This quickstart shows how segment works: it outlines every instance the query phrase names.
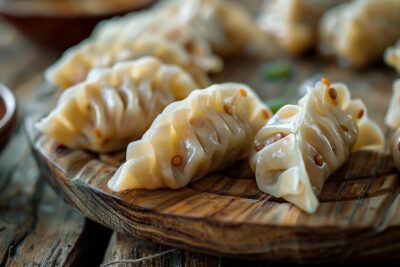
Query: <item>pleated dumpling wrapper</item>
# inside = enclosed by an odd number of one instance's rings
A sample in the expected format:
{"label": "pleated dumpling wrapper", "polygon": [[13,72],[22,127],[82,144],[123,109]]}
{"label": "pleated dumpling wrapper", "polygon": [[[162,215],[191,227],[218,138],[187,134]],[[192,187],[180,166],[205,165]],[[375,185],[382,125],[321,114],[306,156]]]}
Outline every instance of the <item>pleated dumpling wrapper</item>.
{"label": "pleated dumpling wrapper", "polygon": [[173,64],[179,66],[189,73],[196,81],[199,85],[204,86],[208,85],[209,81],[207,74],[193,64],[190,56],[183,47],[176,43],[170,41],[164,37],[154,34],[147,33],[137,38],[118,39],[118,41],[103,42],[99,41],[93,41],[89,39],[72,48],[68,49],[58,61],[47,69],[45,73],[46,80],[51,84],[57,86],[58,88],[65,89],[85,80],[89,72],[95,68],[110,67],[118,62],[138,59],[144,56],[153,56],[158,58],[168,64]]}
{"label": "pleated dumpling wrapper", "polygon": [[[260,30],[255,21],[243,6],[230,0],[172,0],[160,5],[159,10],[164,10],[168,9],[167,12],[160,12],[157,17],[161,17],[163,19],[158,19],[153,16],[149,16],[145,15],[140,17],[147,17],[152,21],[154,26],[163,28],[168,20],[174,20],[177,28],[184,31],[193,31],[198,35],[209,44],[213,52],[222,56],[227,56],[241,52],[244,50],[254,48],[256,50],[267,45]],[[121,32],[131,32],[132,29],[138,31],[137,22],[137,15],[133,14],[117,19],[113,19],[108,22],[102,23],[95,31],[96,38],[107,39],[112,39],[119,35],[125,35]],[[162,29],[157,32],[166,32]]]}
{"label": "pleated dumpling wrapper", "polygon": [[386,50],[384,56],[385,62],[396,69],[399,74],[400,72],[400,39],[396,44],[396,45],[387,49]]}
{"label": "pleated dumpling wrapper", "polygon": [[391,128],[399,128],[400,126],[400,79],[399,79],[394,82],[393,87],[393,92],[390,101],[389,105],[388,110],[385,117],[385,124]]}
{"label": "pleated dumpling wrapper", "polygon": [[155,120],[147,132],[143,135],[142,139],[131,143],[127,149],[126,161],[117,171],[108,184],[109,188],[114,191],[121,191],[129,189],[147,189],[168,188],[175,189],[183,187],[192,181],[201,178],[207,173],[225,168],[235,162],[248,157],[248,148],[253,142],[255,133],[264,125],[271,115],[269,108],[263,104],[252,90],[245,85],[235,83],[216,84],[203,90],[197,90],[193,92],[184,100],[170,104]]}
{"label": "pleated dumpling wrapper", "polygon": [[288,52],[289,54],[296,55],[302,54],[315,45],[317,41],[318,27],[319,20],[323,13],[329,8],[345,1],[346,0],[330,0],[326,1],[314,0],[272,0],[270,1],[263,1],[265,2],[258,20],[260,26],[267,35],[272,37],[284,51]]}
{"label": "pleated dumpling wrapper", "polygon": [[62,88],[67,88],[84,80],[89,72],[94,68],[111,66],[117,62],[136,59],[145,56],[154,56],[166,63],[178,65],[190,73],[197,83],[203,87],[209,84],[207,73],[221,70],[222,62],[218,57],[212,54],[208,41],[204,39],[202,35],[179,18],[178,6],[168,3],[159,8],[139,14],[132,15],[127,18],[115,19],[100,24],[91,37],[79,44],[67,50],[59,60],[46,71],[45,76],[48,82]]}
{"label": "pleated dumpling wrapper", "polygon": [[82,148],[97,152],[109,152],[124,148],[132,141],[138,139],[150,126],[154,119],[168,104],[185,98],[190,92],[198,87],[189,74],[176,66],[163,64],[157,58],[147,57],[134,61],[121,62],[110,68],[92,71],[87,80],[63,92],[54,110],[35,125],[42,132],[60,143],[72,148]]}
{"label": "pleated dumpling wrapper", "polygon": [[381,59],[387,47],[393,45],[400,36],[400,4],[400,0],[354,0],[349,3],[345,3],[328,11],[323,17],[321,21],[320,34],[321,39],[320,46],[321,50],[325,53],[335,55],[346,63],[356,67],[363,67],[373,62]]}
{"label": "pleated dumpling wrapper", "polygon": [[238,53],[245,52],[257,53],[267,49],[268,43],[263,36],[262,32],[258,26],[255,19],[253,19],[251,14],[247,12],[245,7],[231,0],[184,0],[180,12],[180,16],[203,35],[209,42],[215,53],[222,56],[230,56]]}
{"label": "pleated dumpling wrapper", "polygon": [[315,84],[299,102],[298,105],[287,105],[281,108],[256,135],[254,144],[251,149],[250,164],[256,175],[257,184],[260,190],[275,197],[284,199],[309,213],[314,213],[319,204],[317,197],[320,193],[326,180],[331,173],[342,165],[348,157],[350,152],[366,147],[375,148],[382,147],[384,142],[383,135],[379,127],[367,117],[366,108],[360,100],[351,100],[349,91],[344,84],[331,84],[325,79],[325,85],[322,81]]}

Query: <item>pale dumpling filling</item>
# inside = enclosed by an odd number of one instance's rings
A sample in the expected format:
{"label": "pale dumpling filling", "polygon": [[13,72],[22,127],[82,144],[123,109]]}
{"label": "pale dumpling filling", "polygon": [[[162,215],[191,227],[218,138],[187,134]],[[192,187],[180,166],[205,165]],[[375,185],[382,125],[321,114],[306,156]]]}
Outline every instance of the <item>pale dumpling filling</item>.
{"label": "pale dumpling filling", "polygon": [[382,132],[377,125],[368,118],[365,106],[360,100],[351,100],[349,91],[344,84],[331,84],[324,79],[325,83],[319,82],[300,100],[298,105],[287,105],[281,108],[256,135],[254,143],[251,149],[250,164],[256,175],[257,184],[260,190],[273,196],[287,200],[306,212],[311,213],[315,212],[319,204],[317,197],[321,191],[325,182],[329,175],[343,164],[348,157],[350,152],[366,147],[373,148],[379,148],[383,146],[384,141]]}
{"label": "pale dumpling filling", "polygon": [[400,4],[400,0],[354,0],[354,1],[340,5],[328,11],[323,17],[321,21],[320,32],[320,48],[324,53],[335,55],[346,64],[357,67],[363,67],[382,58],[385,50],[389,46],[393,45],[400,36]]}
{"label": "pale dumpling filling", "polygon": [[189,74],[177,66],[167,65],[155,58],[145,57],[139,60],[123,62],[116,64],[112,68],[96,69],[91,72],[87,80],[72,87],[61,95],[56,107],[51,113],[36,124],[37,128],[42,132],[60,143],[72,148],[82,148],[97,152],[109,152],[125,148],[130,142],[139,138],[150,126],[154,119],[168,104],[185,98],[190,92],[198,87]]}
{"label": "pale dumpling filling", "polygon": [[400,72],[400,41],[398,41],[396,45],[394,47],[390,47],[387,49],[386,50],[384,56],[385,62],[396,69],[399,74]]}
{"label": "pale dumpling filling", "polygon": [[180,188],[210,172],[222,169],[241,159],[247,159],[249,152],[248,147],[252,144],[255,134],[267,121],[271,115],[270,110],[265,106],[251,89],[244,84],[227,83],[212,86],[203,90],[197,90],[193,92],[184,100],[170,104],[155,120],[149,129],[140,140],[130,143],[127,149],[126,161],[117,171],[108,184],[109,188],[115,191],[134,189]]}
{"label": "pale dumpling filling", "polygon": [[267,35],[272,37],[278,44],[284,50],[293,55],[298,55],[310,49],[317,42],[318,24],[320,18],[327,9],[335,5],[346,1],[344,0],[270,0],[265,2],[258,20],[259,21],[259,25]]}

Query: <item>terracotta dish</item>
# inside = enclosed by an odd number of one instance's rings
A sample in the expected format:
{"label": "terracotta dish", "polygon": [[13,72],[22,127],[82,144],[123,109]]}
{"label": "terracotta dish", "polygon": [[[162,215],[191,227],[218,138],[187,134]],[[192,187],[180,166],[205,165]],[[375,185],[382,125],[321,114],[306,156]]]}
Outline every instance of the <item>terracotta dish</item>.
{"label": "terracotta dish", "polygon": [[128,12],[139,10],[148,7],[156,1],[154,0],[119,0],[115,1],[103,0],[83,0],[79,1],[69,0],[39,0],[35,1],[25,0],[2,0],[0,3],[0,15],[2,16],[30,39],[39,44],[48,47],[60,49],[64,49],[77,43],[89,35],[94,26],[100,21],[115,16],[122,15]]}
{"label": "terracotta dish", "polygon": [[4,148],[10,136],[16,117],[16,100],[13,94],[10,89],[1,84],[0,85],[0,152]]}

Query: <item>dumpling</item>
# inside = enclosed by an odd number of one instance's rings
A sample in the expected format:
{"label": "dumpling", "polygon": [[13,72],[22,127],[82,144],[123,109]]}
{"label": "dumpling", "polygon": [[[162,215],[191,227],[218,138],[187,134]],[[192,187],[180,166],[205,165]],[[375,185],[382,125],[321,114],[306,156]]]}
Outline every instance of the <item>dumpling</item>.
{"label": "dumpling", "polygon": [[180,17],[203,35],[210,44],[216,54],[223,56],[228,56],[245,51],[256,52],[263,51],[267,45],[262,33],[256,22],[244,8],[234,1],[226,0],[193,0],[189,1],[184,1],[180,10]]}
{"label": "dumpling", "polygon": [[353,149],[360,149],[365,146],[370,147],[378,147],[383,146],[383,135],[380,129],[366,117],[366,109],[360,100],[351,100],[349,91],[344,84],[330,84],[327,80],[323,80],[326,84],[319,82],[300,100],[298,105],[288,105],[281,108],[256,135],[254,145],[251,149],[250,164],[256,175],[257,184],[260,190],[275,197],[283,198],[309,213],[313,213],[319,204],[317,196],[321,191],[325,182],[329,175],[343,164]]}
{"label": "dumpling", "polygon": [[392,138],[390,144],[390,151],[394,162],[396,167],[400,170],[400,128],[398,129],[397,129]]}
{"label": "dumpling", "polygon": [[207,39],[184,19],[180,13],[180,8],[177,1],[166,1],[166,3],[160,5],[152,11],[145,12],[144,14],[129,14],[120,18],[114,18],[108,21],[104,21],[97,26],[92,35],[92,38],[98,41],[118,41],[118,39],[124,39],[136,37],[149,33],[161,36],[172,42],[180,45],[190,54],[193,65],[197,66],[206,73],[211,73],[220,71],[223,66],[222,60],[213,53],[210,45]]}
{"label": "dumpling", "polygon": [[400,41],[398,41],[396,45],[394,47],[390,47],[387,49],[386,50],[384,56],[385,62],[396,69],[399,74],[400,72]]}
{"label": "dumpling", "polygon": [[163,64],[156,58],[146,57],[138,60],[118,63],[111,68],[93,70],[86,81],[76,85],[63,93],[60,98],[55,109],[46,117],[37,123],[37,127],[40,131],[61,143],[72,148],[82,148],[97,152],[109,152],[124,148],[132,141],[138,139],[150,126],[156,116],[169,104],[175,101],[183,99],[193,90],[199,87],[188,74],[177,66]]}
{"label": "dumpling", "polygon": [[208,84],[209,80],[206,74],[199,68],[193,65],[191,57],[183,47],[176,43],[171,42],[162,36],[151,34],[144,34],[139,38],[133,37],[117,39],[119,40],[106,42],[87,40],[78,45],[67,50],[59,61],[45,71],[45,75],[47,81],[61,88],[67,88],[80,82],[85,80],[87,75],[92,69],[102,67],[110,67],[117,62],[141,58],[144,56],[154,56],[166,63],[177,65],[189,72],[199,85],[204,86]]}
{"label": "dumpling", "polygon": [[222,169],[239,160],[247,158],[249,152],[248,147],[252,144],[255,134],[270,117],[271,113],[268,107],[264,105],[250,88],[243,84],[231,83],[214,85],[206,89],[194,91],[184,100],[170,104],[155,120],[147,132],[143,135],[142,139],[131,143],[127,149],[126,162],[117,171],[107,185],[114,191],[121,191],[129,189],[146,189],[169,188],[175,189],[183,187],[192,181],[200,178],[210,172]]}
{"label": "dumpling", "polygon": [[385,124],[391,128],[396,128],[400,127],[400,79],[399,79],[394,82],[393,89],[393,91],[388,109],[388,110],[385,117]]}
{"label": "dumpling", "polygon": [[78,45],[67,50],[58,62],[57,62],[46,71],[45,75],[48,82],[62,88],[67,88],[84,80],[91,69],[101,67],[110,67],[116,62],[135,59],[145,56],[154,56],[166,63],[178,65],[190,73],[199,85],[203,87],[209,84],[207,73],[217,72],[222,69],[222,62],[220,58],[212,53],[209,43],[203,36],[179,17],[178,6],[172,0],[161,6],[149,11],[120,18],[116,18],[101,23],[94,31],[92,36]]}
{"label": "dumpling", "polygon": [[[261,49],[259,48],[266,45],[262,37],[262,33],[249,13],[243,7],[232,1],[222,0],[192,0],[188,1],[183,0],[169,1],[161,6],[155,10],[160,10],[157,16],[144,14],[139,17],[152,21],[156,27],[164,26],[165,21],[172,20],[177,21],[183,31],[193,31],[200,35],[211,47],[216,54],[224,56],[228,56],[240,52],[247,48]],[[128,32],[140,30],[137,23],[138,15],[134,14],[118,19],[113,19],[108,23],[103,23],[96,29],[95,34],[96,38],[110,39],[124,31]],[[156,19],[162,16],[163,20]]]}
{"label": "dumpling", "polygon": [[356,0],[341,5],[328,11],[323,17],[321,21],[320,34],[321,39],[320,46],[323,53],[335,55],[348,64],[357,67],[363,67],[381,58],[385,50],[388,46],[393,45],[400,36],[400,6],[400,0]]}
{"label": "dumpling", "polygon": [[313,47],[317,40],[318,27],[317,26],[320,18],[327,9],[346,0],[331,0],[327,1],[315,0],[272,0],[270,1],[264,1],[265,3],[259,17],[259,25],[267,35],[272,37],[278,44],[284,50],[293,55],[298,55]]}

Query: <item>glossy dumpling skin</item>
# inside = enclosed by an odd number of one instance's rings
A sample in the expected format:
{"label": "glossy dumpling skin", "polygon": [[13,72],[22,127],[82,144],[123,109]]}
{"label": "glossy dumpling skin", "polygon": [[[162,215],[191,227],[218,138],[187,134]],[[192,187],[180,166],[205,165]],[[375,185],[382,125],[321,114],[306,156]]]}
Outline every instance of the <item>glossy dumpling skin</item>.
{"label": "glossy dumpling skin", "polygon": [[201,33],[210,44],[216,54],[223,56],[229,56],[246,51],[249,52],[261,52],[267,45],[266,41],[263,37],[262,31],[258,27],[256,22],[246,10],[246,8],[230,0],[192,0],[184,2],[180,11],[181,15],[190,25]]}
{"label": "glossy dumpling skin", "polygon": [[132,36],[128,36],[111,41],[99,41],[88,39],[80,44],[67,50],[61,58],[45,72],[46,80],[50,83],[64,89],[74,85],[85,80],[89,72],[94,68],[109,67],[118,62],[136,59],[146,56],[153,56],[158,58],[164,62],[170,64],[178,65],[190,73],[197,83],[203,86],[208,84],[209,80],[206,74],[199,68],[191,64],[191,58],[184,48],[178,44],[170,41],[163,37],[155,34],[146,33],[138,37]]}
{"label": "glossy dumpling skin", "polygon": [[322,51],[327,54],[332,54],[337,56],[347,64],[357,67],[363,67],[377,60],[381,59],[387,47],[394,44],[397,39],[400,38],[400,11],[400,0],[357,0],[340,5],[328,11],[323,17],[321,22],[320,33],[321,39],[320,46]]}
{"label": "glossy dumpling skin", "polygon": [[160,4],[151,11],[140,14],[133,13],[119,18],[114,18],[99,24],[94,31],[92,38],[98,41],[108,41],[112,40],[125,39],[131,36],[139,37],[141,35],[150,33],[164,37],[169,41],[183,47],[190,56],[192,63],[206,73],[211,73],[221,71],[223,64],[221,59],[212,52],[212,48],[205,36],[189,23],[181,11],[183,9],[179,6],[180,1],[167,1],[163,4]]}
{"label": "glossy dumpling skin", "polygon": [[194,29],[179,16],[179,5],[174,1],[167,1],[166,3],[143,13],[135,13],[119,18],[114,18],[108,21],[101,22],[90,37],[78,45],[68,49],[58,61],[46,71],[45,75],[48,82],[62,88],[67,88],[85,79],[91,69],[101,67],[109,67],[117,62],[136,59],[145,56],[154,56],[166,63],[178,65],[190,73],[199,85],[203,87],[209,84],[207,73],[220,71],[222,67],[222,61],[212,53],[209,43]]}
{"label": "glossy dumpling skin", "polygon": [[385,117],[385,124],[391,128],[396,128],[400,127],[400,79],[399,79],[394,82],[393,87],[393,91],[389,105],[388,110]]}
{"label": "glossy dumpling skin", "polygon": [[386,50],[384,56],[385,62],[396,69],[399,74],[400,72],[400,41],[398,41],[396,45],[394,47],[390,47],[387,49]]}
{"label": "glossy dumpling skin", "polygon": [[396,167],[400,170],[400,128],[396,130],[396,131],[392,137],[391,141],[389,146],[392,157]]}
{"label": "glossy dumpling skin", "polygon": [[272,37],[278,44],[284,50],[293,55],[298,55],[303,53],[312,47],[317,42],[318,22],[323,13],[329,8],[346,0],[326,0],[322,1],[318,0],[272,0],[267,2],[266,0],[259,18],[259,25],[267,35]]}
{"label": "glossy dumpling skin", "polygon": [[118,63],[111,68],[97,70],[93,70],[86,81],[82,82],[67,90],[62,94],[54,110],[46,117],[37,123],[37,128],[46,135],[71,148],[82,148],[97,152],[109,152],[124,148],[133,140],[139,139],[149,127],[154,119],[168,104],[186,97],[193,90],[198,86],[187,73],[178,67],[161,63],[157,58],[146,57],[139,60]]}
{"label": "glossy dumpling skin", "polygon": [[203,90],[197,90],[193,92],[184,100],[170,104],[155,120],[147,132],[143,135],[142,139],[131,143],[127,149],[126,163],[121,166],[108,184],[110,189],[116,191],[142,188],[146,189],[169,188],[175,189],[183,187],[192,181],[200,178],[210,172],[222,169],[241,159],[248,158],[248,147],[252,144],[255,134],[265,123],[271,115],[270,110],[264,105],[250,88],[243,84],[227,83],[212,86]]}
{"label": "glossy dumpling skin", "polygon": [[379,128],[367,118],[366,110],[360,115],[359,111],[366,108],[359,100],[351,100],[347,87],[342,84],[327,85],[319,81],[300,101],[298,105],[288,105],[281,108],[256,135],[254,145],[251,149],[250,164],[256,175],[257,184],[260,190],[275,197],[282,198],[294,204],[301,209],[309,213],[313,213],[319,205],[317,196],[321,191],[326,180],[330,174],[344,163],[352,149],[360,149],[365,146],[370,147],[379,147],[383,145],[383,135]]}

